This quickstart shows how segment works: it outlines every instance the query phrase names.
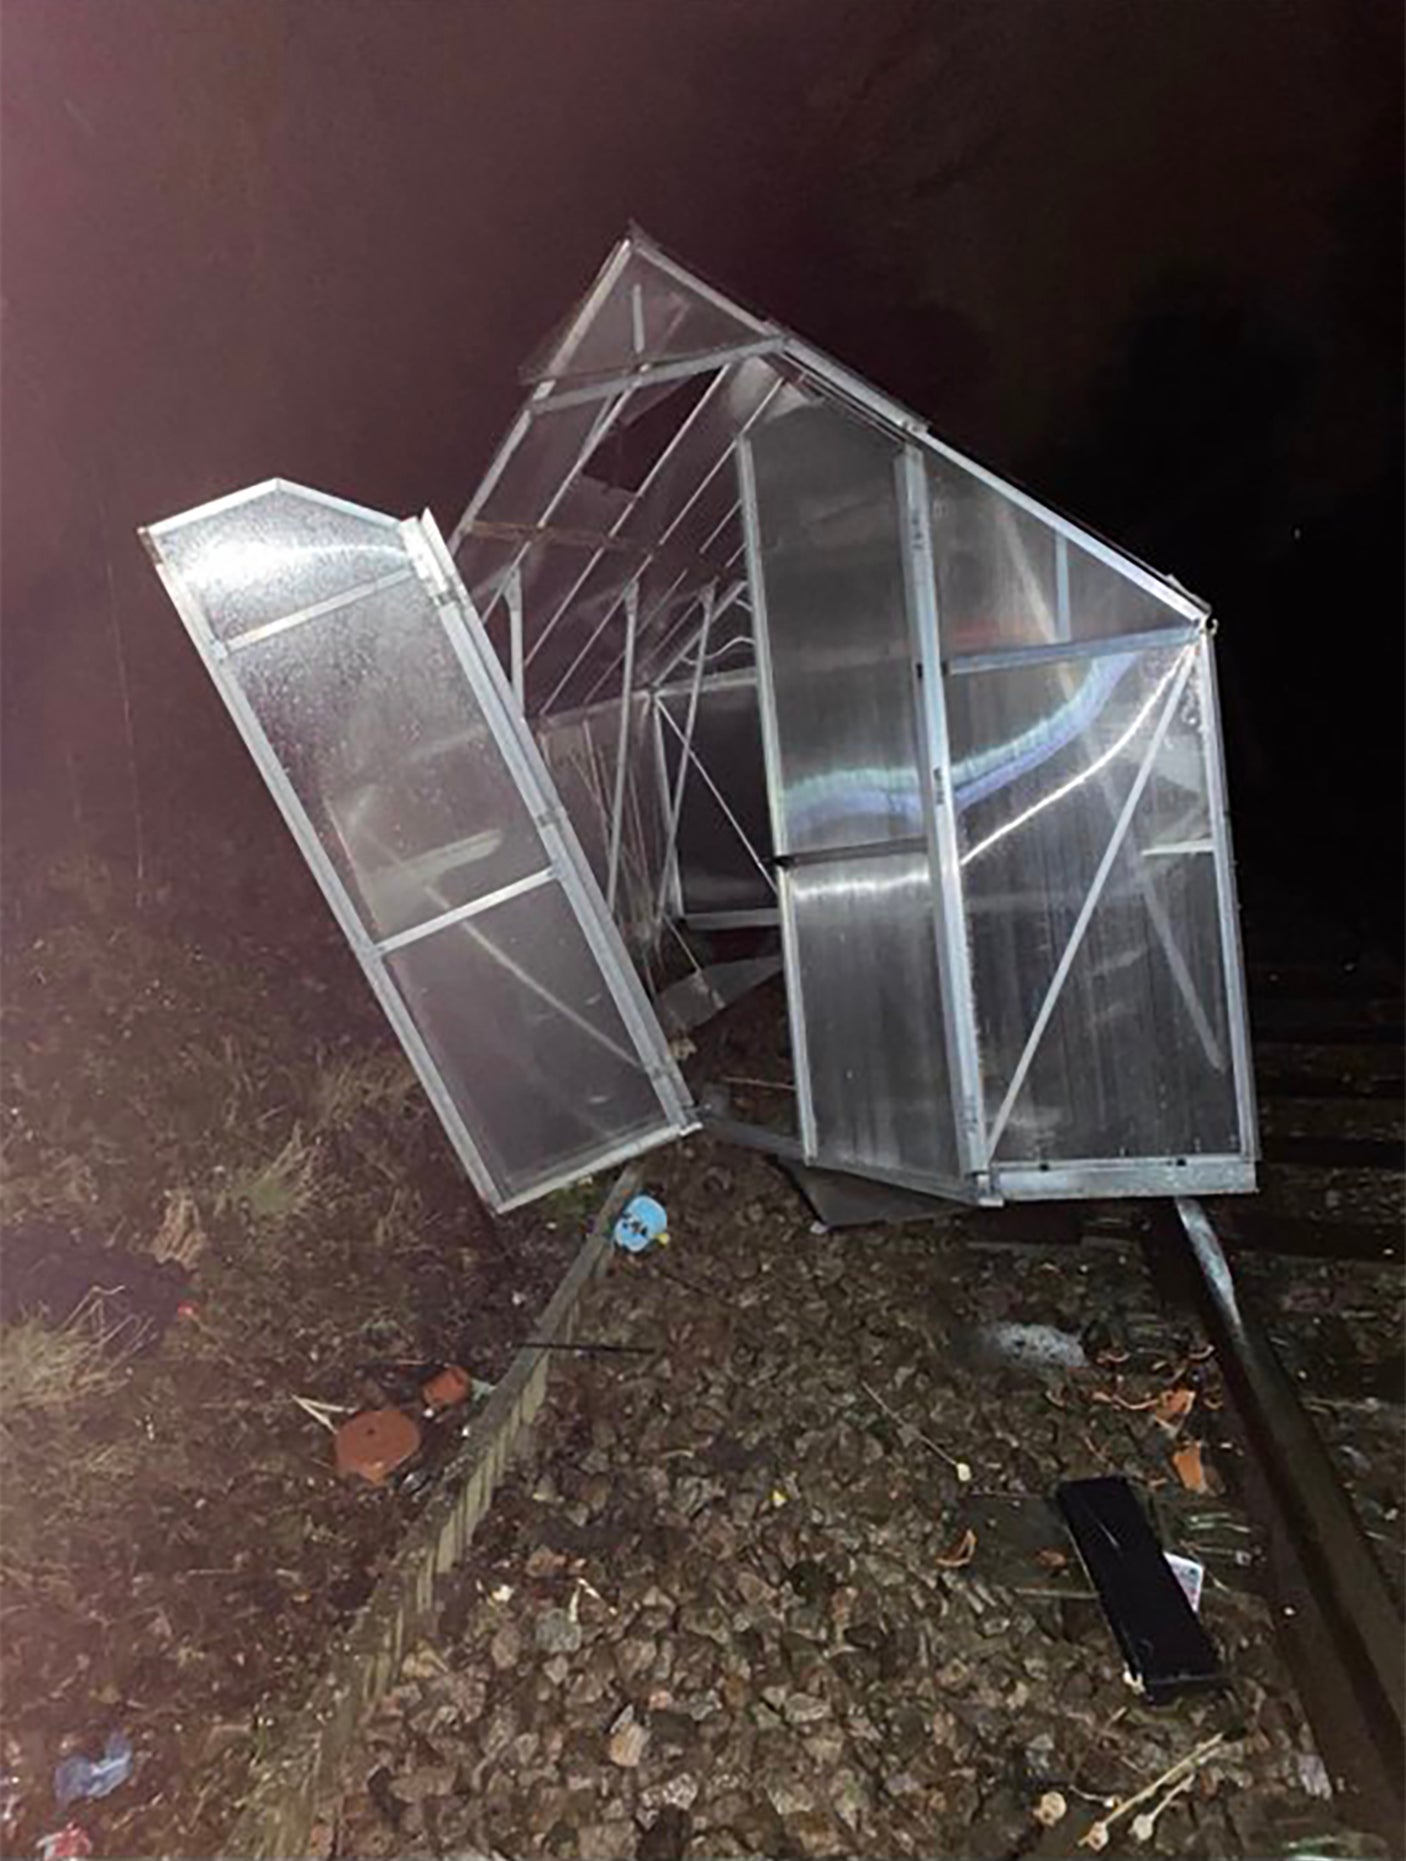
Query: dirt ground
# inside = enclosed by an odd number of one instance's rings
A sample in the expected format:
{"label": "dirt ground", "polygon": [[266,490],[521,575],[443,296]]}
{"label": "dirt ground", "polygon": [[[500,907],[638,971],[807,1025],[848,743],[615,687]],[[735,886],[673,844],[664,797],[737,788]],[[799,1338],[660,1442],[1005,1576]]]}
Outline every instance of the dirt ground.
{"label": "dirt ground", "polygon": [[[20,1799],[3,1837],[4,1852],[33,1853],[37,1837],[64,1824],[50,1785],[55,1764],[73,1748],[95,1755],[115,1729],[133,1741],[135,1772],[117,1791],[74,1810],[99,1855],[215,1854],[262,1740],[266,1704],[298,1695],[318,1671],[327,1638],[365,1599],[415,1507],[412,1498],[335,1477],[330,1435],[292,1402],[293,1395],[355,1405],[376,1393],[358,1367],[384,1359],[452,1359],[491,1383],[552,1290],[580,1237],[573,1198],[499,1224],[485,1217],[319,901],[299,893],[290,912],[165,896],[134,912],[105,866],[83,860],[52,869],[7,921],[2,960],[4,1295],[19,1297],[18,1259],[43,1283],[57,1261],[99,1259],[98,1329],[155,1275],[167,1289],[142,1349],[129,1328],[104,1352],[88,1330],[21,1323],[0,1332],[3,1462],[0,1556],[5,1796]],[[229,926],[267,923],[262,942]]]}
{"label": "dirt ground", "polygon": [[[556,1383],[534,1457],[503,1489],[449,1596],[440,1635],[411,1654],[318,1830],[323,1855],[562,1855],[601,1861],[720,1855],[1069,1854],[1112,1804],[1198,1749],[1204,1760],[1149,1830],[1115,1822],[1109,1851],[1262,1856],[1336,1829],[1331,1788],[1278,1655],[1234,1487],[1239,1445],[1203,1342],[1183,1316],[1161,1309],[1135,1247],[974,1248],[959,1217],[902,1229],[819,1232],[791,1184],[762,1159],[699,1138],[651,1160],[651,1185],[670,1207],[672,1246],[617,1268],[594,1294],[579,1335],[651,1354],[581,1353]],[[1153,1709],[1128,1687],[1118,1651],[1048,1503],[1060,1479],[1124,1473],[1152,1507],[1164,1544],[1206,1564],[1202,1619],[1223,1659],[1228,1687]],[[1006,1322],[1058,1327],[1065,1363],[1037,1362],[989,1330]],[[1200,1442],[1212,1493],[1187,1492],[1171,1457]],[[1184,1414],[1166,1420],[1149,1404],[1175,1389]]]}

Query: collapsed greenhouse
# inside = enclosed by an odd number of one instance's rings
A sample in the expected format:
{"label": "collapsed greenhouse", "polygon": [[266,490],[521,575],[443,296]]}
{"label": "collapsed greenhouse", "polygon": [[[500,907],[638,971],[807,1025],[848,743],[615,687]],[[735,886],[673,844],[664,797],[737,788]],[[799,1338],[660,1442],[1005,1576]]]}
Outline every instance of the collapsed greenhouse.
{"label": "collapsed greenhouse", "polygon": [[405,522],[275,479],[154,525],[143,535],[168,591],[479,1192],[501,1210],[691,1130],[721,1101],[680,1069],[681,1032],[766,975],[782,975],[791,1064],[788,1127],[728,1133],[852,1176],[966,1202],[1252,1190],[1257,1142],[1209,610],[1181,588],[946,446],[920,419],[788,331],[741,308],[631,232],[529,374],[526,402],[446,543],[431,516]]}

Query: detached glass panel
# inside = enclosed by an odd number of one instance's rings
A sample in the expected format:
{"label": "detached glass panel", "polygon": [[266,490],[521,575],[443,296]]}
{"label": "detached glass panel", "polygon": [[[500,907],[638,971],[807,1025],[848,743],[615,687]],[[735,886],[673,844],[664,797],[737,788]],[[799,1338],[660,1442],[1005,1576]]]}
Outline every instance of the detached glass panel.
{"label": "detached glass panel", "polygon": [[431,521],[403,524],[329,506],[318,494],[276,483],[154,527],[146,540],[174,601],[476,1186],[495,1207],[506,1207],[692,1127],[684,1088],[581,851],[561,811],[490,646]]}
{"label": "detached glass panel", "polygon": [[[776,889],[767,877],[772,858],[764,760],[755,679],[704,685],[700,690],[692,743],[693,759],[685,783],[675,845],[683,917],[705,921],[718,916],[774,923],[777,909]],[[688,691],[674,689],[658,695],[665,713],[660,730],[670,795],[674,792],[689,706]]]}

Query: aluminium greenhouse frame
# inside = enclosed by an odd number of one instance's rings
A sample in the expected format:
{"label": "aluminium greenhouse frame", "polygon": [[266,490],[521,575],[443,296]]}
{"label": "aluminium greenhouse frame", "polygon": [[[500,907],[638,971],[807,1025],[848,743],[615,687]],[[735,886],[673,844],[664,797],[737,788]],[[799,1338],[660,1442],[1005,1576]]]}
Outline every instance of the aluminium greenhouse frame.
{"label": "aluminium greenhouse frame", "polygon": [[[694,932],[780,932],[798,1137],[720,1120],[729,1135],[829,1168],[963,1201],[1237,1192],[1254,1188],[1257,1138],[1209,609],[1178,586],[948,447],[916,416],[783,327],[741,308],[632,230],[529,376],[530,393],[446,545],[429,517],[407,524],[274,479],[144,532],[167,589],[479,1191],[503,1209],[694,1128],[699,1118],[664,1029],[692,1025],[766,973],[768,959],[700,965]],[[674,1019],[679,950],[693,969],[691,1020]],[[269,640],[289,640],[285,660],[246,689]],[[431,980],[406,974],[405,946],[436,952]]]}

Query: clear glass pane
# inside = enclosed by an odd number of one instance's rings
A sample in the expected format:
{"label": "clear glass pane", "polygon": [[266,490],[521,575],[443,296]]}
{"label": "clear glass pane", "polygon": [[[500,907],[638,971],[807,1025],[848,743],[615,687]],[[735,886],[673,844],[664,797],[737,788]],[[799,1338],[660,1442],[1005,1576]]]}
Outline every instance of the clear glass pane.
{"label": "clear glass pane", "polygon": [[538,834],[426,592],[414,581],[240,649],[231,663],[296,791],[373,937],[385,938],[541,869],[548,864]]}
{"label": "clear glass pane", "polygon": [[931,877],[926,853],[906,852],[835,859],[791,869],[784,878],[792,903],[819,1157],[825,1162],[947,1180],[959,1173],[936,956]]}
{"label": "clear glass pane", "polygon": [[655,1091],[638,1061],[573,911],[555,883],[452,925],[391,955],[388,966],[457,1103],[462,1107],[508,1197],[555,1177],[567,1178],[591,1166],[599,1154],[665,1128]]}
{"label": "clear glass pane", "polygon": [[924,832],[918,760],[917,707],[896,503],[895,446],[872,430],[826,405],[805,406],[760,428],[753,442],[763,570],[780,765],[780,800],[789,852],[813,851],[909,838]]}
{"label": "clear glass pane", "polygon": [[157,539],[162,556],[176,569],[218,638],[227,640],[408,567],[397,524],[390,518],[346,508],[301,488],[274,486],[205,517],[196,516]]}

